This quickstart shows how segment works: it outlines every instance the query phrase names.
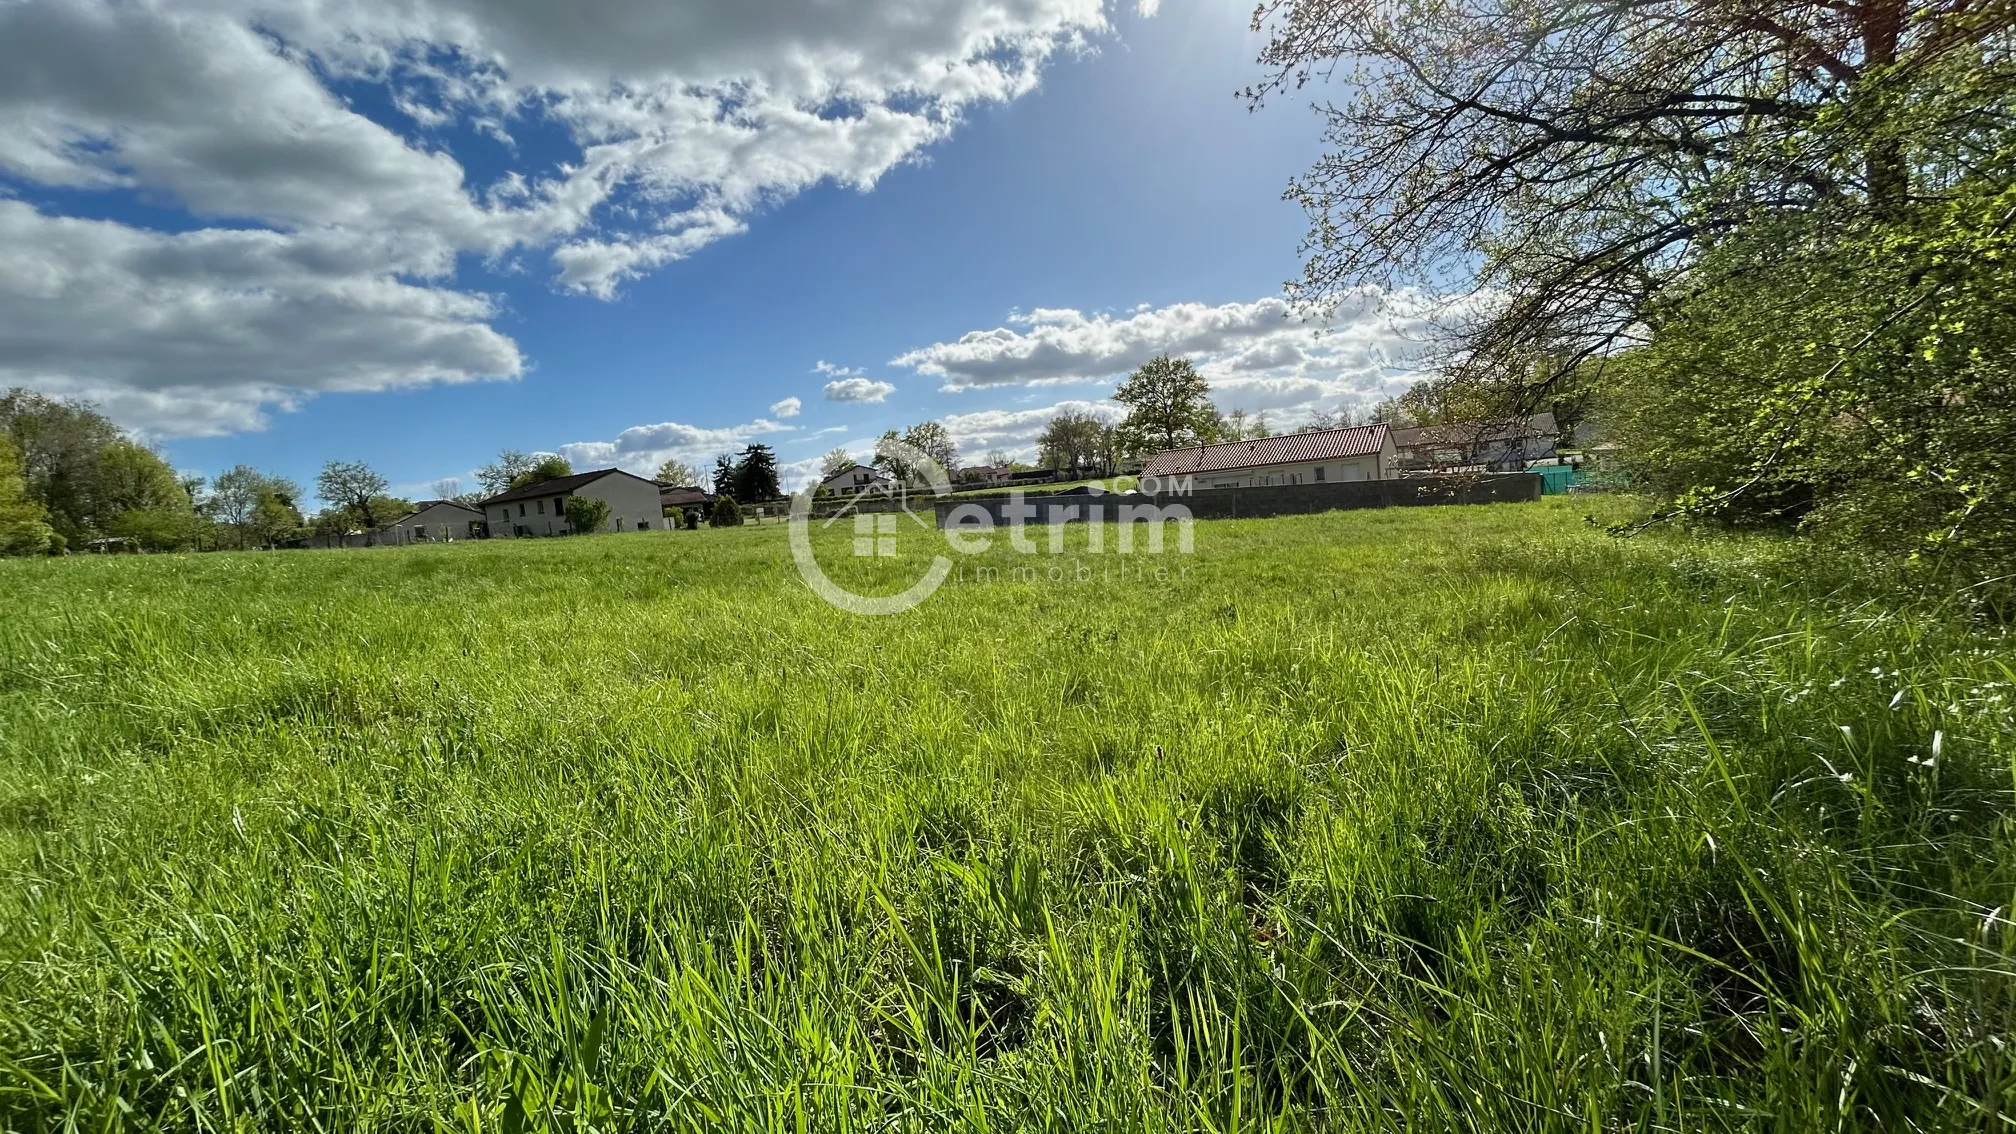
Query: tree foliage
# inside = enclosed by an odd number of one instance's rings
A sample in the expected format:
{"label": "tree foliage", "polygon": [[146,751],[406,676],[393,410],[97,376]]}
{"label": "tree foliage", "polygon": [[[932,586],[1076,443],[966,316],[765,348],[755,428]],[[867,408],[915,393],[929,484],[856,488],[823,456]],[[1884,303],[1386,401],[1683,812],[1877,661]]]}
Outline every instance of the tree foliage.
{"label": "tree foliage", "polygon": [[572,475],[574,470],[566,459],[554,454],[543,454],[532,460],[528,466],[513,477],[510,487],[515,488]]}
{"label": "tree foliage", "polygon": [[1157,451],[1210,442],[1216,438],[1218,414],[1208,397],[1209,385],[1189,360],[1160,355],[1139,367],[1116,390],[1112,399],[1129,410],[1121,428],[1145,451]]}
{"label": "tree foliage", "polygon": [[732,495],[724,493],[718,493],[709,515],[709,526],[718,528],[742,525],[744,521],[738,505]]}
{"label": "tree foliage", "polygon": [[476,475],[483,497],[501,494],[520,482],[519,478],[534,469],[535,461],[529,454],[515,449],[506,449],[501,451],[497,459],[477,470]]}
{"label": "tree foliage", "polygon": [[857,463],[845,447],[836,447],[822,456],[820,467],[820,478],[823,482]]}
{"label": "tree foliage", "polygon": [[1221,441],[1233,441],[1262,439],[1273,435],[1264,412],[1250,415],[1242,408],[1237,408],[1222,416],[1217,425],[1217,438]]}
{"label": "tree foliage", "polygon": [[566,522],[575,534],[587,534],[601,531],[608,526],[610,514],[609,502],[600,499],[579,495],[568,495],[564,506]]}
{"label": "tree foliage", "polygon": [[927,457],[944,472],[948,480],[958,467],[959,454],[949,432],[942,423],[932,420],[913,425],[899,433],[893,429],[885,432],[877,441],[872,463],[900,483],[919,485],[929,482],[926,468],[912,453]]}
{"label": "tree foliage", "polygon": [[659,466],[654,479],[661,484],[677,487],[697,487],[701,482],[699,474],[689,466],[674,458],[669,458]]}
{"label": "tree foliage", "polygon": [[1565,5],[1539,0],[1345,0],[1269,0],[1255,13],[1272,79],[1248,94],[1256,100],[1341,71],[1352,83],[1348,99],[1324,107],[1330,151],[1289,189],[1315,220],[1297,299],[1322,306],[1372,285],[1429,284],[1452,267],[1479,266],[1478,287],[1494,296],[1466,337],[1467,365],[1522,375],[1541,351],[1573,365],[1631,335],[1648,301],[1679,280],[1712,242],[1767,217],[1822,207],[1877,214],[1951,179],[1950,170],[1971,160],[1984,131],[2000,131],[2010,64],[2006,10],[1968,0],[1776,0],[1733,6],[1714,0],[1633,0],[1611,5]]}
{"label": "tree foliage", "polygon": [[1037,437],[1040,466],[1056,471],[1087,469],[1104,465],[1105,423],[1088,413],[1077,410],[1065,410],[1053,417]]}
{"label": "tree foliage", "polygon": [[733,466],[731,484],[733,496],[738,500],[752,504],[777,499],[782,495],[775,453],[768,445],[752,443],[745,447]]}
{"label": "tree foliage", "polygon": [[156,549],[182,546],[193,538],[197,521],[190,495],[179,476],[153,451],[132,440],[88,403],[51,398],[17,387],[0,396],[0,428],[18,452],[26,495],[43,509],[45,520],[70,546],[80,546],[99,535],[129,535]]}
{"label": "tree foliage", "polygon": [[1787,521],[1984,572],[2016,560],[2016,312],[2007,301],[2016,283],[2016,187],[1983,185],[1944,203],[1907,209],[1893,219],[1838,227],[1810,217],[1718,246],[1705,266],[1701,292],[1654,308],[1651,342],[1614,363],[1612,408],[1627,467],[1636,481],[1685,510],[1747,523]]}
{"label": "tree foliage", "polygon": [[18,451],[10,437],[0,433],[0,554],[13,555],[42,554],[62,547],[61,537],[48,525],[43,507],[29,495]]}
{"label": "tree foliage", "polygon": [[1330,152],[1289,189],[1313,219],[1297,300],[1321,308],[1371,285],[1395,288],[1471,273],[1479,289],[1458,320],[1443,393],[1480,395],[1503,416],[1527,414],[1549,400],[1566,425],[1607,388],[1628,434],[1634,476],[1686,515],[1798,522],[1993,570],[1987,548],[2007,545],[2007,362],[1994,337],[2006,327],[2006,248],[2016,120],[2016,38],[2007,4],[1958,0],[1770,0],[1733,6],[1714,0],[1633,0],[1599,7],[1526,0],[1269,0],[1256,14],[1272,73],[1256,100],[1338,72],[1350,78],[1350,96],[1324,108]]}
{"label": "tree foliage", "polygon": [[329,461],[317,476],[317,495],[336,512],[339,521],[354,519],[356,527],[369,534],[400,512],[388,506],[389,498],[385,495],[389,486],[386,478],[360,462]]}
{"label": "tree foliage", "polygon": [[296,537],[304,527],[304,520],[292,497],[273,490],[260,495],[243,529],[250,541],[260,546],[270,546]]}
{"label": "tree foliage", "polygon": [[[300,497],[300,488],[289,479],[265,473],[248,465],[241,464],[217,475],[205,506],[213,518],[230,529],[232,542],[241,548],[250,543],[269,543],[275,539],[277,508],[291,512]],[[264,521],[259,517],[263,507],[265,511]]]}

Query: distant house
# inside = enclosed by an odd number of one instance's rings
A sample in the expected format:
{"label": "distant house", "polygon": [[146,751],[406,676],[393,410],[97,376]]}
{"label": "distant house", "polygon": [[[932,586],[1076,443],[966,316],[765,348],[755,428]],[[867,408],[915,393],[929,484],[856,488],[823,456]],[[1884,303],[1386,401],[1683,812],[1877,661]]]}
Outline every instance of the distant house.
{"label": "distant house", "polygon": [[1143,478],[1192,478],[1193,487],[1202,489],[1377,480],[1393,476],[1394,447],[1388,426],[1379,424],[1306,432],[1160,452],[1149,458],[1141,474]]}
{"label": "distant house", "polygon": [[983,465],[961,468],[953,479],[957,484],[972,486],[990,486],[1008,483],[1016,473],[1011,467]]}
{"label": "distant house", "polygon": [[452,501],[432,500],[418,502],[412,511],[383,526],[380,530],[385,542],[396,544],[480,538],[486,518],[481,510]]}
{"label": "distant house", "polygon": [[876,491],[887,492],[893,487],[893,480],[885,471],[869,466],[851,464],[821,481],[816,491],[819,494],[850,496]]}
{"label": "distant house", "polygon": [[711,509],[715,497],[701,488],[689,486],[672,486],[660,485],[660,507],[683,511],[690,508]]}
{"label": "distant house", "polygon": [[1550,412],[1510,420],[1464,422],[1444,425],[1395,429],[1393,440],[1399,469],[1409,471],[1472,469],[1499,471],[1521,471],[1531,462],[1555,459],[1559,432],[1554,415]]}
{"label": "distant house", "polygon": [[603,469],[536,482],[495,495],[479,502],[492,538],[562,535],[572,532],[565,515],[566,500],[574,495],[602,501],[610,505],[606,531],[628,531],[666,528],[661,501],[661,486],[654,481],[617,469]]}

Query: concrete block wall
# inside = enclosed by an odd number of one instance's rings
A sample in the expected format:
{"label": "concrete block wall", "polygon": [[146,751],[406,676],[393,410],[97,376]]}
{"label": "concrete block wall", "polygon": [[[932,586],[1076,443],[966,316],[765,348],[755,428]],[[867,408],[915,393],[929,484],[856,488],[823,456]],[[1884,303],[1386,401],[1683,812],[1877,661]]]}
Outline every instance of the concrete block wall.
{"label": "concrete block wall", "polygon": [[[1185,493],[1025,496],[1023,503],[1037,511],[1024,522],[1042,524],[1088,520],[1096,506],[1101,520],[1115,521],[1119,505],[1183,505],[1195,519],[1258,517],[1322,512],[1340,509],[1536,501],[1541,497],[1541,477],[1531,473],[1426,477],[1356,482],[1337,482],[1207,490]],[[1013,502],[1011,497],[990,495],[936,501],[937,524],[943,528],[955,510],[977,504],[998,527],[1007,524],[1002,509]]]}

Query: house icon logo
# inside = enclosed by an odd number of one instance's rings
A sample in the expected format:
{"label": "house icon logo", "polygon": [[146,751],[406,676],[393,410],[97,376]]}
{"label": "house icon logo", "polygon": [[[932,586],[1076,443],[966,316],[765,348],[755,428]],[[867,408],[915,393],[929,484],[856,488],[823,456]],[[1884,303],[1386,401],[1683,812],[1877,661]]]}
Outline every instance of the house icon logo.
{"label": "house icon logo", "polygon": [[950,492],[949,474],[936,460],[919,450],[892,440],[884,448],[911,470],[911,480],[922,481],[923,512],[912,510],[911,484],[899,481],[888,488],[873,486],[854,492],[833,515],[815,520],[809,490],[793,495],[788,525],[792,556],[802,578],[817,595],[839,610],[862,615],[896,614],[913,608],[934,593],[953,571],[954,562],[942,554],[934,556],[921,577],[904,590],[893,595],[860,595],[839,585],[828,576],[814,555],[811,536],[815,522],[827,527],[851,518],[853,558],[897,558],[899,534],[910,525],[936,533],[936,513],[929,500]]}
{"label": "house icon logo", "polygon": [[897,555],[895,535],[898,529],[898,516],[891,514],[857,513],[854,519],[855,538],[853,542],[853,556],[858,557],[893,557]]}

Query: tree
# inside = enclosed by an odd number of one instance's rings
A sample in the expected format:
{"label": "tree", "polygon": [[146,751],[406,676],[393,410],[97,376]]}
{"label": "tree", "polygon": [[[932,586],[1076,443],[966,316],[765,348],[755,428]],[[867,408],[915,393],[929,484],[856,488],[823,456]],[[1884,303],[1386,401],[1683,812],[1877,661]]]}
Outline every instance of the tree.
{"label": "tree", "polygon": [[603,530],[609,523],[610,507],[607,501],[579,495],[568,495],[565,505],[566,522],[575,534],[587,534]]}
{"label": "tree", "polygon": [[1074,470],[1088,468],[1100,463],[1104,423],[1087,413],[1076,410],[1065,410],[1053,417],[1037,437],[1038,459],[1041,465],[1054,471]]}
{"label": "tree", "polygon": [[573,471],[569,462],[560,456],[552,454],[545,454],[532,461],[529,467],[515,476],[510,485],[514,488],[573,475]]}
{"label": "tree", "polygon": [[1632,482],[1666,501],[1670,514],[1709,517],[1736,524],[1788,524],[1917,557],[1963,575],[1972,586],[2003,575],[2016,556],[2016,416],[2016,315],[2005,298],[2016,291],[2016,185],[1984,179],[1952,185],[1949,200],[1913,206],[1884,221],[1841,229],[1805,217],[1719,245],[1704,266],[1704,289],[1656,307],[1650,343],[1609,363],[1603,395]]}
{"label": "tree", "polygon": [[821,459],[820,470],[820,479],[824,481],[857,463],[845,447],[837,447],[827,452]]}
{"label": "tree", "polygon": [[[913,425],[904,432],[902,439],[908,446],[930,458],[949,477],[959,465],[958,450],[948,431],[940,422],[933,420]],[[911,473],[921,476],[923,470],[913,469]]]}
{"label": "tree", "polygon": [[1249,416],[1243,408],[1235,408],[1220,421],[1218,429],[1219,439],[1223,441],[1253,440],[1273,436],[1264,413]]}
{"label": "tree", "polygon": [[989,467],[998,468],[1008,468],[1013,462],[1013,458],[1007,450],[996,448],[988,450],[985,456],[985,462]]}
{"label": "tree", "polygon": [[733,457],[728,452],[716,455],[712,477],[712,492],[715,496],[732,495],[734,491],[735,465]]}
{"label": "tree", "polygon": [[742,525],[744,520],[733,496],[725,493],[717,493],[709,518],[709,525],[717,528]]}
{"label": "tree", "polygon": [[886,473],[898,483],[908,483],[911,477],[913,463],[903,450],[903,440],[898,431],[891,429],[884,432],[876,441],[872,464]]}
{"label": "tree", "polygon": [[300,496],[300,488],[289,479],[264,473],[248,465],[240,464],[218,475],[206,504],[214,518],[232,529],[236,545],[243,547],[250,538],[262,543],[271,542],[271,523],[263,527],[254,521],[263,502],[276,498],[283,500],[289,511]]}
{"label": "tree", "polygon": [[430,487],[434,499],[452,501],[458,500],[462,496],[460,479],[455,477],[445,477],[434,482]]}
{"label": "tree", "polygon": [[192,536],[195,522],[191,500],[174,471],[151,450],[128,439],[118,427],[87,403],[52,398],[18,387],[0,397],[0,433],[5,433],[19,452],[27,495],[43,508],[47,522],[70,545],[81,545],[100,533],[114,534],[114,523],[123,512],[136,510],[160,513],[151,520],[131,520],[129,525],[146,528],[149,539],[166,539],[175,546]]}
{"label": "tree", "polygon": [[477,470],[476,476],[485,497],[494,496],[506,491],[519,482],[519,478],[532,470],[535,463],[532,457],[524,452],[512,449],[501,450],[498,459]]}
{"label": "tree", "polygon": [[1116,425],[1106,425],[1101,428],[1099,447],[1100,460],[1107,476],[1118,472],[1123,461],[1139,453],[1138,439],[1124,429]]}
{"label": "tree", "polygon": [[661,484],[676,487],[686,487],[697,486],[700,482],[699,474],[678,460],[669,458],[658,468],[654,479]]}
{"label": "tree", "polygon": [[[1327,308],[1371,285],[1392,289],[1446,279],[1449,267],[1476,263],[1479,296],[1461,330],[1453,365],[1511,386],[1515,403],[1574,367],[1642,337],[1651,303],[1683,282],[1717,241],[1787,216],[1826,212],[1849,224],[1896,215],[1919,187],[1939,191],[1996,156],[2016,78],[2005,11],[1981,12],[1973,0],[1769,0],[1732,6],[1713,0],[1631,0],[1617,5],[1563,5],[1540,0],[1346,0],[1264,0],[1253,26],[1268,33],[1268,81],[1245,93],[1255,103],[1334,72],[1356,77],[1348,99],[1325,106],[1327,153],[1287,191],[1312,217],[1305,272],[1290,292],[1302,307]],[[1545,357],[1554,364],[1536,378],[1531,364]]]}
{"label": "tree", "polygon": [[782,495],[775,455],[769,446],[758,443],[748,444],[733,467],[731,482],[732,493],[737,500],[752,503],[773,500]]}
{"label": "tree", "polygon": [[1415,382],[1396,399],[1399,409],[1409,421],[1421,426],[1448,425],[1469,422],[1490,422],[1520,416],[1520,407],[1510,395],[1519,388],[1517,381],[1487,381],[1467,369],[1438,375]]}
{"label": "tree", "polygon": [[259,498],[245,526],[246,533],[259,545],[268,547],[295,537],[304,526],[303,518],[295,505],[293,496],[269,490]]}
{"label": "tree", "polygon": [[1122,426],[1147,448],[1165,450],[1209,442],[1216,434],[1216,411],[1208,399],[1208,384],[1188,360],[1159,355],[1138,369],[1116,389],[1112,399],[1130,410]]}
{"label": "tree", "polygon": [[317,493],[320,498],[340,511],[354,514],[366,535],[367,543],[375,542],[375,530],[392,515],[380,513],[389,484],[384,477],[360,462],[329,461],[317,477]]}
{"label": "tree", "polygon": [[106,446],[98,455],[96,495],[97,526],[108,534],[132,539],[149,550],[167,550],[184,547],[194,541],[197,519],[192,502],[175,471],[153,451],[123,437]]}
{"label": "tree", "polygon": [[62,546],[61,539],[46,521],[43,507],[29,496],[18,451],[10,437],[0,433],[0,555],[27,555],[42,554]]}

